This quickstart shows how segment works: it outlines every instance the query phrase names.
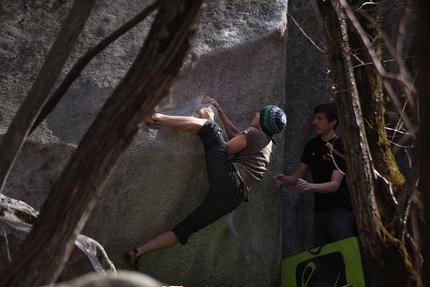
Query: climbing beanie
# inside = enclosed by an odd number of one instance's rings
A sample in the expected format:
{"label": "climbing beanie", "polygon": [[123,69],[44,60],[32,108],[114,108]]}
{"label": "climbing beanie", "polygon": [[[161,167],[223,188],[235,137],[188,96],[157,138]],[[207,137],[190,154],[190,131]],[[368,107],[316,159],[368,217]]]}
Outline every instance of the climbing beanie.
{"label": "climbing beanie", "polygon": [[270,105],[263,108],[260,112],[260,123],[263,131],[270,135],[278,134],[283,131],[286,127],[287,122],[287,118],[285,112],[280,108],[274,105]]}

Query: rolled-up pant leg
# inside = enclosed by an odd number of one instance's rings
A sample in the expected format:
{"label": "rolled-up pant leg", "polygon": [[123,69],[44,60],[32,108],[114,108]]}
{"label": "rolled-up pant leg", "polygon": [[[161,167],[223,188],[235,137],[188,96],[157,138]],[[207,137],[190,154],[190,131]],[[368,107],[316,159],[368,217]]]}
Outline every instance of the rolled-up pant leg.
{"label": "rolled-up pant leg", "polygon": [[219,126],[213,120],[208,120],[198,133],[204,146],[206,164],[210,188],[209,192],[203,201],[185,220],[181,222],[172,230],[177,236],[182,244],[186,244],[189,236],[219,219],[224,215],[231,212],[238,207],[243,200],[243,194],[241,191],[242,183],[236,172],[228,154]]}

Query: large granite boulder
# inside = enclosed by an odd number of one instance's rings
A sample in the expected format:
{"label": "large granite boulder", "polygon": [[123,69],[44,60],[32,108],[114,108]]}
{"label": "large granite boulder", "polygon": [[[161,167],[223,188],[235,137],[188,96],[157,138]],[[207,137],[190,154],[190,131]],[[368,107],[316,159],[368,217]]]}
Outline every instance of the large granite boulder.
{"label": "large granite boulder", "polygon": [[[157,110],[176,115],[194,115],[204,94],[208,94],[216,98],[240,130],[247,127],[257,111],[267,104],[275,104],[291,110],[285,103],[285,64],[286,0],[227,1],[208,1],[200,32],[193,50],[199,57],[195,68],[186,62],[179,78],[163,101],[158,105]],[[170,229],[196,207],[208,190],[203,152],[198,136],[181,133],[165,126],[141,130],[124,156],[102,194],[83,232],[101,243],[117,268],[130,269],[122,260],[124,252],[142,244],[162,232]],[[271,177],[282,171],[284,135],[277,135],[277,155],[265,177],[250,195],[250,202],[242,204],[237,210],[191,237],[187,246],[178,245],[145,256],[141,259],[142,271],[170,285],[199,286],[278,286],[281,256],[281,229],[280,190],[273,186]],[[30,137],[14,166],[4,192],[8,196],[25,201],[36,209],[40,208],[53,184],[102,105],[126,72],[140,48],[151,23],[147,20],[101,53],[85,70],[54,111]],[[0,109],[0,132],[4,133],[35,77],[72,3],[67,1],[41,2],[3,0],[0,6],[2,29],[0,33],[0,97],[2,101]],[[150,1],[101,0],[96,2],[93,12],[66,66],[65,73],[84,52],[146,6]]]}

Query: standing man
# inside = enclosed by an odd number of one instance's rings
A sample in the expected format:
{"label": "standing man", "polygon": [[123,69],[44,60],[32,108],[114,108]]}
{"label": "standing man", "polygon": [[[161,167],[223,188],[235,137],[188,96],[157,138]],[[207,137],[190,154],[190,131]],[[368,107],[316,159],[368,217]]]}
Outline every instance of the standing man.
{"label": "standing man", "polygon": [[[319,246],[349,237],[353,235],[353,214],[350,194],[345,175],[346,169],[346,164],[344,158],[342,158],[343,150],[342,142],[339,136],[334,131],[338,124],[338,119],[336,107],[335,103],[330,103],[317,106],[314,111],[315,117],[312,123],[318,136],[308,141],[304,148],[300,163],[296,172],[288,176],[281,174],[274,176],[274,181],[275,185],[279,186],[283,184],[290,185],[295,185],[300,191],[314,191],[314,245]],[[313,183],[308,182],[304,179],[310,169],[312,177]],[[334,148],[333,152],[329,149],[328,144]]]}

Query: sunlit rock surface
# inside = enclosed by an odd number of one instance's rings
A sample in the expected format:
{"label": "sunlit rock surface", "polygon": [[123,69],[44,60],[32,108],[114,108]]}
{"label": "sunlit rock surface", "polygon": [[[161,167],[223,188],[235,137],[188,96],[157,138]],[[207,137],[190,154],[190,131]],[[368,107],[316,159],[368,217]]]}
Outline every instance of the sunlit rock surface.
{"label": "sunlit rock surface", "polygon": [[[198,37],[193,50],[199,57],[193,70],[188,59],[181,72],[181,76],[156,110],[171,114],[196,116],[195,112],[204,94],[214,96],[240,130],[247,127],[257,111],[269,103],[285,107],[285,92],[287,4],[285,0],[208,1]],[[117,269],[130,269],[122,259],[124,253],[174,226],[196,207],[208,190],[202,147],[197,136],[184,134],[165,126],[141,130],[119,164],[116,171],[106,186],[83,232],[101,243]],[[191,237],[186,247],[179,245],[144,256],[141,260],[142,272],[170,285],[199,286],[246,286],[279,286],[281,253],[281,206],[279,189],[273,186],[271,177],[282,171],[284,134],[277,136],[277,156],[265,177],[251,193],[249,203],[244,203],[231,214]],[[126,72],[140,48],[149,29],[149,19],[125,35],[95,58],[52,113],[32,135],[18,158],[4,192],[8,196],[25,201],[38,210],[97,113]],[[4,133],[28,91],[72,3],[66,1],[42,2],[4,0],[0,6],[2,29],[0,33],[0,96],[2,101],[0,109],[0,133]],[[150,1],[120,1],[97,1],[90,18],[64,70],[62,78],[82,54],[146,6]]]}

